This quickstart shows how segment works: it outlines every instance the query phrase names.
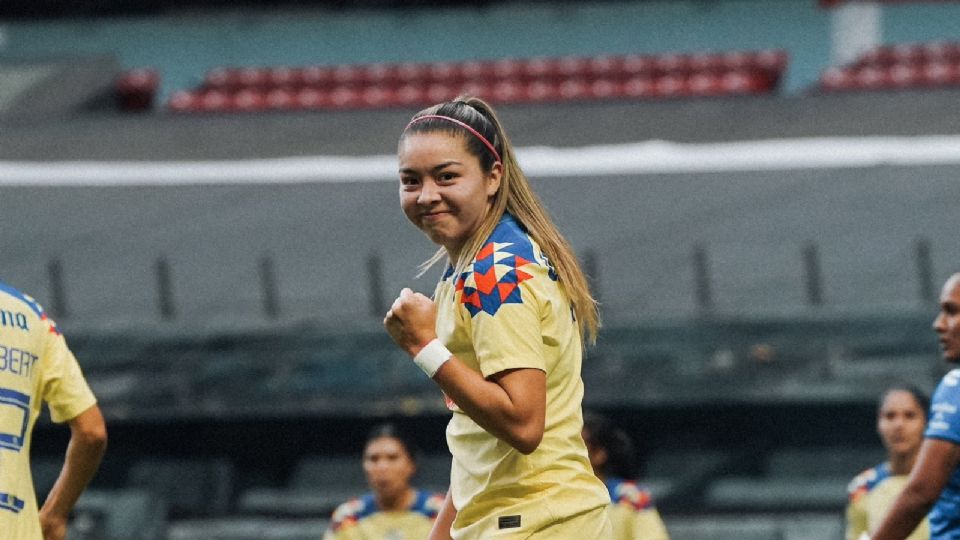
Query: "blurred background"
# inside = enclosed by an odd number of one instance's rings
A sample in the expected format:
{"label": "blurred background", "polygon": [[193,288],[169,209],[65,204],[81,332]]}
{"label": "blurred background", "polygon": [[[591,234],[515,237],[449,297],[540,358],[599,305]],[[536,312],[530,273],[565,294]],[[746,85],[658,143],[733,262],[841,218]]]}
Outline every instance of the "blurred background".
{"label": "blurred background", "polygon": [[[62,327],[107,415],[111,443],[100,473],[78,507],[73,539],[318,538],[335,505],[366,490],[360,458],[367,429],[387,419],[413,430],[426,454],[417,485],[444,490],[449,464],[443,434],[447,417],[439,393],[381,330],[381,317],[402,286],[432,292],[439,268],[416,280],[416,267],[434,247],[405,221],[397,205],[395,148],[404,123],[420,108],[466,91],[494,102],[534,185],[581,258],[601,302],[604,328],[584,361],[585,407],[607,414],[636,439],[643,475],[675,540],[840,540],[848,480],[885,458],[876,430],[876,402],[887,385],[907,382],[931,392],[945,370],[931,326],[940,284],[960,267],[956,223],[960,222],[960,2],[745,0],[399,2],[395,1],[4,0],[0,16],[0,279],[37,297]],[[32,458],[41,499],[59,470],[68,430],[44,420],[36,431]]]}

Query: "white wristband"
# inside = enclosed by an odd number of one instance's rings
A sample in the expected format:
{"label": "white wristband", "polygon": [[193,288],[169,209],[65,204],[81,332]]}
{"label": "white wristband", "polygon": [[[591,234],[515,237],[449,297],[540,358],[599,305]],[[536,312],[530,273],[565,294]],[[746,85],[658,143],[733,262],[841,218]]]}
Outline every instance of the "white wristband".
{"label": "white wristband", "polygon": [[413,359],[414,363],[430,377],[432,378],[443,364],[451,358],[452,354],[440,340],[435,338],[422,348]]}

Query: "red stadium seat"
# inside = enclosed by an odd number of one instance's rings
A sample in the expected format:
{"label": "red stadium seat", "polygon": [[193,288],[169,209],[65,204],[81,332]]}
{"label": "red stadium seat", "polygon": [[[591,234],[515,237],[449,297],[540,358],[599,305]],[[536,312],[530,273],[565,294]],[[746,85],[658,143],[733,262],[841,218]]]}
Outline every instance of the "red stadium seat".
{"label": "red stadium seat", "polygon": [[294,91],[287,89],[274,89],[267,92],[264,99],[265,107],[272,110],[289,110],[294,109],[296,104]]}
{"label": "red stadium seat", "polygon": [[721,81],[721,76],[715,73],[704,72],[691,75],[688,82],[691,95],[700,96],[715,96],[723,94],[724,90]]}
{"label": "red stadium seat", "polygon": [[396,94],[397,103],[402,106],[408,106],[421,105],[428,102],[426,91],[423,86],[414,84],[408,84],[397,89]]}
{"label": "red stadium seat", "polygon": [[159,74],[155,70],[142,68],[125,71],[117,80],[115,86],[115,92],[118,109],[128,112],[140,112],[150,110],[153,106],[153,102],[159,86],[160,79]]}
{"label": "red stadium seat", "polygon": [[266,97],[262,91],[255,89],[242,89],[232,96],[232,108],[243,111],[259,111],[266,108]]}
{"label": "red stadium seat", "polygon": [[315,88],[308,88],[299,89],[294,96],[294,100],[293,107],[298,109],[309,110],[321,109],[330,106],[331,104],[328,94]]}
{"label": "red stadium seat", "polygon": [[429,85],[426,89],[425,97],[429,102],[434,103],[450,100],[457,96],[458,89],[449,85],[438,83]]}
{"label": "red stadium seat", "polygon": [[656,63],[651,57],[644,55],[628,55],[622,58],[622,65],[623,73],[625,78],[643,77],[649,77],[655,74],[656,70]]}
{"label": "red stadium seat", "polygon": [[178,91],[173,93],[168,101],[168,107],[171,111],[180,112],[194,112],[200,110],[200,100],[198,95],[191,91]]}
{"label": "red stadium seat", "polygon": [[311,66],[300,69],[299,78],[304,86],[315,87],[324,87],[332,84],[333,80],[333,69],[328,67],[318,66]]}
{"label": "red stadium seat", "polygon": [[230,94],[224,91],[218,90],[211,90],[201,94],[199,102],[199,109],[205,111],[224,111],[232,108],[232,100]]}
{"label": "red stadium seat", "polygon": [[648,76],[639,76],[631,78],[624,82],[622,90],[624,96],[643,99],[648,98],[655,97],[657,92],[653,78]]}
{"label": "red stadium seat", "polygon": [[560,99],[559,86],[555,81],[545,80],[537,80],[525,85],[524,89],[526,96],[526,101],[537,103],[538,102],[551,102]]}
{"label": "red stadium seat", "polygon": [[682,75],[665,75],[655,79],[654,84],[655,95],[669,98],[686,96],[690,94],[690,88],[689,83],[686,77]]}

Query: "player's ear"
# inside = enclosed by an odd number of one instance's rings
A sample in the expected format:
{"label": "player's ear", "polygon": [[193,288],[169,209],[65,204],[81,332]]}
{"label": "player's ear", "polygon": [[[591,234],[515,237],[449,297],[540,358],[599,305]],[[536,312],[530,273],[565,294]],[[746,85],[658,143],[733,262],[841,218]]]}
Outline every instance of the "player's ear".
{"label": "player's ear", "polygon": [[501,162],[497,162],[492,166],[491,170],[486,179],[487,185],[486,193],[488,197],[491,197],[498,192],[502,178],[503,172],[503,166]]}

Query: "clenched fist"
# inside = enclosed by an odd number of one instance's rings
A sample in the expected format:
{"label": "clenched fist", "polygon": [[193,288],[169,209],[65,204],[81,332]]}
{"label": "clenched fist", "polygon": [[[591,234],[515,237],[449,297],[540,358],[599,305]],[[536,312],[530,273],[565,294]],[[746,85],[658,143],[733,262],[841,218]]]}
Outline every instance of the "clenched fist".
{"label": "clenched fist", "polygon": [[412,357],[416,355],[422,347],[437,337],[436,332],[436,305],[431,299],[422,294],[413,292],[410,288],[404,288],[387,313],[383,321],[384,326],[394,341]]}

